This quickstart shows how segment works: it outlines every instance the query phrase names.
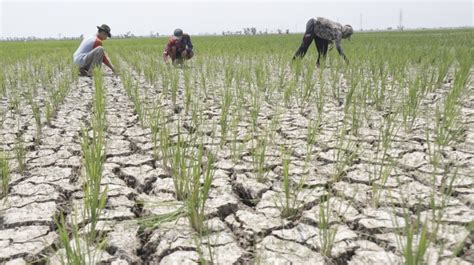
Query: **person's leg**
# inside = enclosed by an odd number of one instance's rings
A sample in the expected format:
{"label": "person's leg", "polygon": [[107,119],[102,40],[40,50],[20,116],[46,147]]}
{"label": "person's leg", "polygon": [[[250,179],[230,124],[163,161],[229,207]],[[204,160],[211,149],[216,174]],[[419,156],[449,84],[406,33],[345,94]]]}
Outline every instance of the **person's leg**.
{"label": "person's leg", "polygon": [[305,55],[314,38],[315,34],[314,31],[315,19],[311,19],[307,22],[305,34],[303,37],[302,42],[300,46],[293,57],[293,60],[297,58],[303,58]]}
{"label": "person's leg", "polygon": [[174,64],[175,61],[177,57],[177,51],[175,46],[173,47],[172,47],[169,55],[171,59],[173,64]]}
{"label": "person's leg", "polygon": [[92,68],[101,66],[105,53],[103,47],[100,46],[95,48],[90,52],[86,55],[84,64],[80,69],[81,73],[86,72],[90,74]]}
{"label": "person's leg", "polygon": [[320,55],[322,54],[324,61],[326,58],[326,57],[328,49],[329,41],[318,37],[315,37],[315,40],[318,52],[317,66],[319,67],[320,65]]}
{"label": "person's leg", "polygon": [[329,41],[324,39],[322,41],[322,54],[324,62],[325,64],[326,60],[328,50],[329,42]]}
{"label": "person's leg", "polygon": [[176,51],[175,56],[175,60],[173,61],[174,65],[182,65],[185,57],[184,58],[183,53],[185,53],[185,50],[184,52],[180,52]]}
{"label": "person's leg", "polygon": [[321,39],[317,37],[313,38],[315,39],[315,43],[317,50],[318,54],[317,61],[317,67],[321,66],[320,65],[320,58],[322,51],[323,45]]}

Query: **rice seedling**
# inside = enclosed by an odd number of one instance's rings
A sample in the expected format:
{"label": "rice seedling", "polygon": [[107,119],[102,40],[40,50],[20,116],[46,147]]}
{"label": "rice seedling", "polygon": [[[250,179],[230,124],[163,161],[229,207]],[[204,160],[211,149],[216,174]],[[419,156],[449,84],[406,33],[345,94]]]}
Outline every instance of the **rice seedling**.
{"label": "rice seedling", "polygon": [[[398,246],[402,253],[404,260],[405,264],[416,265],[425,263],[426,259],[425,255],[431,242],[428,233],[427,220],[421,220],[419,209],[418,209],[416,214],[416,218],[412,218],[410,213],[405,207],[403,210],[403,216],[405,224],[399,234],[397,234],[397,242]],[[401,226],[400,225],[395,217],[393,221],[397,226]]]}
{"label": "rice seedling", "polygon": [[301,212],[303,204],[299,199],[298,201],[298,196],[302,189],[306,178],[304,177],[300,178],[300,181],[296,184],[292,183],[289,172],[290,170],[290,152],[284,148],[282,148],[282,186],[283,196],[277,196],[275,199],[275,204],[280,210],[282,218],[292,219],[298,216]]}
{"label": "rice seedling", "polygon": [[373,163],[373,178],[369,180],[373,183],[371,183],[372,193],[372,203],[374,207],[378,207],[379,204],[380,194],[388,179],[391,173],[395,163],[393,159],[392,160],[388,154],[394,138],[398,131],[398,128],[396,124],[396,119],[397,115],[389,113],[383,117],[383,123],[380,127],[377,142],[377,148],[375,154],[375,160]]}
{"label": "rice seedling", "polygon": [[339,181],[344,174],[346,170],[358,157],[358,146],[353,140],[350,135],[347,134],[346,125],[343,125],[339,130],[337,136],[336,145],[334,155],[335,166],[334,167],[332,179],[335,181]]}
{"label": "rice seedling", "polygon": [[191,177],[190,172],[188,169],[190,166],[188,156],[190,155],[189,153],[188,146],[183,139],[181,135],[178,135],[177,141],[171,148],[171,156],[170,162],[173,180],[174,185],[175,189],[175,195],[178,200],[183,201],[189,196],[190,186],[192,180]]}
{"label": "rice seedling", "polygon": [[228,118],[230,110],[230,108],[232,100],[232,96],[231,92],[230,87],[229,87],[224,88],[224,89],[221,101],[221,113],[219,123],[221,130],[221,148],[225,143],[228,131]]}
{"label": "rice seedling", "polygon": [[176,106],[178,94],[179,82],[179,77],[177,73],[173,71],[169,71],[169,75],[171,87],[171,100],[173,105],[173,109],[176,110],[177,106],[177,104]]}
{"label": "rice seedling", "polygon": [[193,93],[191,86],[191,74],[189,70],[185,70],[184,73],[184,99],[185,113],[188,115],[191,104]]}
{"label": "rice seedling", "polygon": [[14,150],[16,160],[18,164],[18,168],[21,174],[22,173],[25,171],[26,167],[26,155],[27,151],[24,145],[24,140],[21,134],[17,134],[16,136]]}
{"label": "rice seedling", "polygon": [[254,146],[250,153],[253,167],[253,171],[255,175],[257,181],[262,183],[266,181],[268,173],[265,165],[267,148],[268,143],[268,139],[266,134],[259,136],[254,142]]}
{"label": "rice seedling", "polygon": [[449,90],[444,102],[443,107],[437,106],[435,113],[435,130],[436,136],[435,141],[440,145],[444,146],[458,139],[463,132],[464,128],[463,124],[459,121],[460,109],[459,102],[464,90],[469,82],[470,75],[469,74],[471,62],[462,61],[460,67],[456,72],[453,87]]}
{"label": "rice seedling", "polygon": [[82,135],[82,139],[83,165],[85,174],[83,183],[84,201],[84,218],[90,222],[89,238],[93,239],[97,236],[96,229],[96,225],[100,215],[105,207],[107,196],[108,188],[101,189],[101,185],[103,166],[105,159],[105,93],[103,85],[103,81],[100,69],[94,69],[94,80],[95,88],[93,104],[92,137],[89,137],[88,130],[83,130]]}
{"label": "rice seedling", "polygon": [[408,88],[405,97],[401,112],[402,114],[403,122],[406,132],[410,132],[412,129],[418,113],[421,101],[423,99],[425,86],[424,79],[421,73],[417,73],[408,83]]}
{"label": "rice seedling", "polygon": [[61,213],[55,220],[59,237],[59,244],[65,251],[64,255],[63,253],[58,254],[58,259],[61,264],[72,264],[77,265],[88,264],[88,255],[89,255],[82,245],[84,242],[80,238],[79,229],[77,224],[73,221],[71,234],[72,240],[69,237],[69,231],[63,214]]}
{"label": "rice seedling", "polygon": [[28,101],[30,106],[31,106],[36,126],[36,134],[35,143],[38,145],[40,143],[41,139],[42,126],[41,115],[41,111],[39,106],[35,101],[33,98],[33,94],[32,91],[29,91],[27,95]]}
{"label": "rice seedling", "polygon": [[53,258],[62,265],[68,264],[79,265],[94,264],[98,264],[104,251],[106,244],[106,240],[100,240],[96,247],[93,241],[84,240],[80,232],[80,228],[77,221],[77,214],[75,210],[72,212],[71,224],[67,224],[63,213],[60,213],[58,217],[55,217],[54,222],[57,228],[58,236],[58,244],[61,249],[57,253]]}
{"label": "rice seedling", "polygon": [[[203,156],[204,153],[202,144],[200,145],[197,156],[192,163],[191,172],[192,170],[192,184],[186,204],[188,209],[187,211],[188,219],[193,229],[200,235],[207,231],[204,223],[205,219],[205,204],[209,196],[211,186],[214,176],[214,170],[213,168],[214,158],[212,154],[207,155],[207,163],[204,165]],[[203,182],[201,185],[201,177],[203,177]]]}
{"label": "rice seedling", "polygon": [[306,105],[310,102],[310,98],[314,90],[314,88],[316,84],[316,80],[314,77],[314,72],[315,66],[314,64],[310,64],[306,69],[304,73],[303,81],[300,93],[298,96],[299,101],[300,111],[302,112]]}
{"label": "rice seedling", "polygon": [[335,238],[338,230],[337,227],[331,224],[331,218],[332,212],[331,205],[329,199],[326,199],[326,201],[321,201],[319,205],[319,214],[318,218],[319,238],[320,248],[319,250],[321,255],[325,257],[331,257],[331,252],[335,242]]}
{"label": "rice seedling", "polygon": [[3,198],[7,197],[7,196],[9,189],[10,173],[9,158],[8,158],[6,153],[2,150],[0,154],[0,160],[1,188],[1,197]]}
{"label": "rice seedling", "polygon": [[157,161],[159,159],[158,148],[158,139],[160,128],[159,128],[162,115],[161,110],[158,106],[154,106],[153,110],[149,115],[148,122],[149,120],[149,126],[151,130],[151,135],[153,147],[153,151],[154,157]]}

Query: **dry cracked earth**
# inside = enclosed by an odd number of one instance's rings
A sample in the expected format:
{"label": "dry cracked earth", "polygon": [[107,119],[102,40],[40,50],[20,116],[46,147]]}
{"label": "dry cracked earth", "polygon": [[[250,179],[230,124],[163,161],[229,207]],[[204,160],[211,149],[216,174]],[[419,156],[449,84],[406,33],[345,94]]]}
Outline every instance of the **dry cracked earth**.
{"label": "dry cracked earth", "polygon": [[[107,246],[101,257],[102,264],[197,264],[201,257],[219,264],[404,264],[398,231],[405,226],[404,207],[413,215],[418,209],[421,216],[430,216],[433,177],[437,190],[433,200],[446,199],[446,208],[441,217],[441,227],[435,242],[428,247],[428,264],[472,264],[474,260],[474,236],[467,226],[474,221],[474,97],[467,98],[462,107],[466,129],[464,141],[443,151],[444,161],[455,161],[458,177],[454,180],[452,194],[444,195],[441,188],[446,172],[435,172],[429,161],[428,146],[422,127],[429,125],[421,119],[416,124],[413,133],[406,135],[401,132],[396,136],[389,154],[396,162],[389,178],[379,193],[381,204],[376,208],[372,206],[373,190],[368,176],[377,133],[377,125],[361,129],[363,137],[354,139],[361,151],[356,159],[350,163],[339,181],[333,181],[331,177],[336,165],[334,154],[337,150],[336,124],[342,121],[344,107],[327,103],[324,114],[327,120],[312,151],[313,157],[308,167],[303,161],[308,152],[306,134],[309,121],[299,110],[285,109],[273,138],[274,142],[290,144],[293,151],[290,157],[290,176],[294,183],[306,177],[298,202],[302,207],[301,215],[290,220],[281,218],[281,209],[276,207],[275,198],[281,195],[282,164],[278,146],[269,145],[265,161],[268,182],[256,182],[249,152],[244,151],[256,140],[245,138],[245,132],[251,126],[243,120],[238,126],[241,131],[236,140],[244,149],[240,160],[232,159],[229,144],[221,148],[212,138],[211,127],[200,129],[208,132],[204,144],[206,149],[215,151],[216,158],[214,179],[206,209],[209,234],[198,240],[186,218],[163,224],[152,230],[141,230],[136,220],[152,215],[169,213],[183,205],[175,199],[172,176],[159,161],[154,160],[150,128],[142,127],[120,79],[107,73],[104,77],[106,89],[106,116],[107,120],[106,155],[102,184],[109,187],[106,207],[97,227],[107,235]],[[0,263],[9,264],[44,263],[58,251],[58,235],[54,220],[59,212],[70,214],[74,208],[80,207],[83,195],[81,185],[81,130],[89,125],[94,85],[90,78],[80,78],[78,84],[72,88],[50,125],[44,125],[40,145],[34,145],[35,127],[31,109],[25,106],[22,112],[7,115],[0,132],[3,148],[13,151],[16,134],[22,134],[28,151],[26,157],[27,169],[20,174],[13,159],[9,196],[0,206]],[[329,259],[320,254],[323,231],[318,224],[321,212],[319,205],[323,200],[330,205],[329,221],[332,228],[337,228]],[[211,124],[219,119],[219,105],[211,99],[205,99],[209,107],[204,114]],[[263,104],[259,118],[259,125],[268,124],[272,118],[272,105]],[[168,113],[171,126],[178,126],[170,102],[164,102],[162,108]],[[181,112],[182,132],[192,134],[193,130],[185,123],[191,119]],[[465,244],[456,258],[451,255],[464,239]],[[150,86],[136,74],[134,80],[142,87]],[[6,108],[8,101],[3,99],[1,107]],[[429,230],[435,225],[428,221]]]}

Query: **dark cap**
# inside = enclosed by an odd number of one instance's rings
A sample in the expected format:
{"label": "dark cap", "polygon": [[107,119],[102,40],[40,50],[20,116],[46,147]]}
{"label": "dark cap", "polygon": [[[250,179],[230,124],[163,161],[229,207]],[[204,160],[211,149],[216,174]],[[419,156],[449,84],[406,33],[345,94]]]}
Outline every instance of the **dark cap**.
{"label": "dark cap", "polygon": [[183,30],[178,28],[174,30],[174,36],[177,37],[182,37],[183,35]]}
{"label": "dark cap", "polygon": [[107,33],[108,37],[111,38],[111,35],[110,30],[111,30],[109,26],[105,24],[100,25],[102,26],[97,26],[98,29],[103,31]]}

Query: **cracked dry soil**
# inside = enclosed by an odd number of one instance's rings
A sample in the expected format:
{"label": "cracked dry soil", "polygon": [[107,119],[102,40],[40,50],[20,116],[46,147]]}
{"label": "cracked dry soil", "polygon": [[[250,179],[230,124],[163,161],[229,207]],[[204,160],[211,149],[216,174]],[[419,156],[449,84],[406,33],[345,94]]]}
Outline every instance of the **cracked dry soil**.
{"label": "cracked dry soil", "polygon": [[[474,221],[474,97],[467,98],[462,109],[468,123],[464,142],[443,151],[443,156],[456,160],[458,166],[457,177],[453,184],[453,192],[446,197],[442,192],[443,172],[434,172],[429,162],[428,148],[421,125],[409,135],[397,134],[389,154],[395,162],[389,179],[380,189],[380,206],[375,208],[371,202],[373,191],[368,173],[373,165],[370,155],[376,152],[373,143],[378,130],[363,127],[360,137],[353,139],[364,152],[348,166],[340,180],[334,181],[331,175],[336,165],[334,155],[337,150],[335,124],[341,121],[342,109],[335,104],[327,104],[325,114],[328,124],[323,124],[316,146],[310,151],[313,157],[309,164],[302,163],[308,152],[306,135],[309,118],[297,110],[286,108],[273,138],[273,143],[286,143],[291,146],[289,174],[293,183],[305,180],[297,200],[301,206],[301,214],[290,220],[281,217],[281,209],[275,205],[275,198],[282,194],[281,182],[283,169],[278,146],[269,144],[265,164],[267,181],[262,183],[256,180],[249,151],[255,140],[244,136],[251,126],[243,120],[237,127],[243,132],[235,139],[243,149],[239,160],[233,159],[230,150],[231,140],[222,147],[212,141],[203,141],[206,149],[216,151],[215,173],[209,199],[206,204],[206,222],[210,233],[199,240],[185,218],[163,224],[154,229],[141,230],[135,220],[152,215],[170,213],[183,204],[175,199],[172,177],[160,161],[154,159],[150,128],[142,127],[120,79],[109,74],[105,74],[107,131],[106,140],[106,155],[102,185],[108,185],[107,204],[97,227],[107,235],[107,247],[101,258],[102,264],[196,264],[203,257],[217,264],[404,264],[398,233],[405,226],[404,205],[412,215],[418,210],[429,220],[432,205],[430,199],[439,200],[445,197],[446,207],[436,240],[427,248],[428,264],[472,264],[474,260],[473,234],[466,226]],[[0,206],[0,263],[9,264],[43,263],[57,251],[58,235],[53,219],[59,212],[70,213],[73,208],[81,205],[81,131],[89,120],[94,83],[88,78],[80,78],[78,86],[72,89],[51,124],[44,127],[42,142],[35,147],[32,137],[24,138],[28,149],[26,157],[27,167],[24,173],[13,170],[8,198]],[[330,204],[329,219],[330,227],[335,229],[334,244],[328,259],[321,254],[323,230],[319,227],[321,202]],[[181,132],[192,135],[196,131],[185,124],[191,118],[182,111],[176,114],[170,102],[164,102],[163,107],[169,116],[169,122],[177,126],[177,115],[183,120]],[[203,98],[209,109],[205,112],[210,124],[219,118],[219,102]],[[259,115],[259,125],[263,126],[271,122],[275,109],[270,105],[264,105]],[[2,128],[3,139],[12,139],[9,121]],[[456,258],[450,257],[463,239],[467,240]],[[135,81],[142,87],[149,85],[138,75],[134,75]],[[435,198],[430,198],[433,175],[436,179]],[[212,139],[211,129],[204,126],[199,129]],[[25,126],[26,135],[34,135],[32,126]],[[12,150],[14,142],[10,140],[2,144]],[[435,225],[428,221],[429,230]],[[184,99],[181,93],[178,102]]]}

